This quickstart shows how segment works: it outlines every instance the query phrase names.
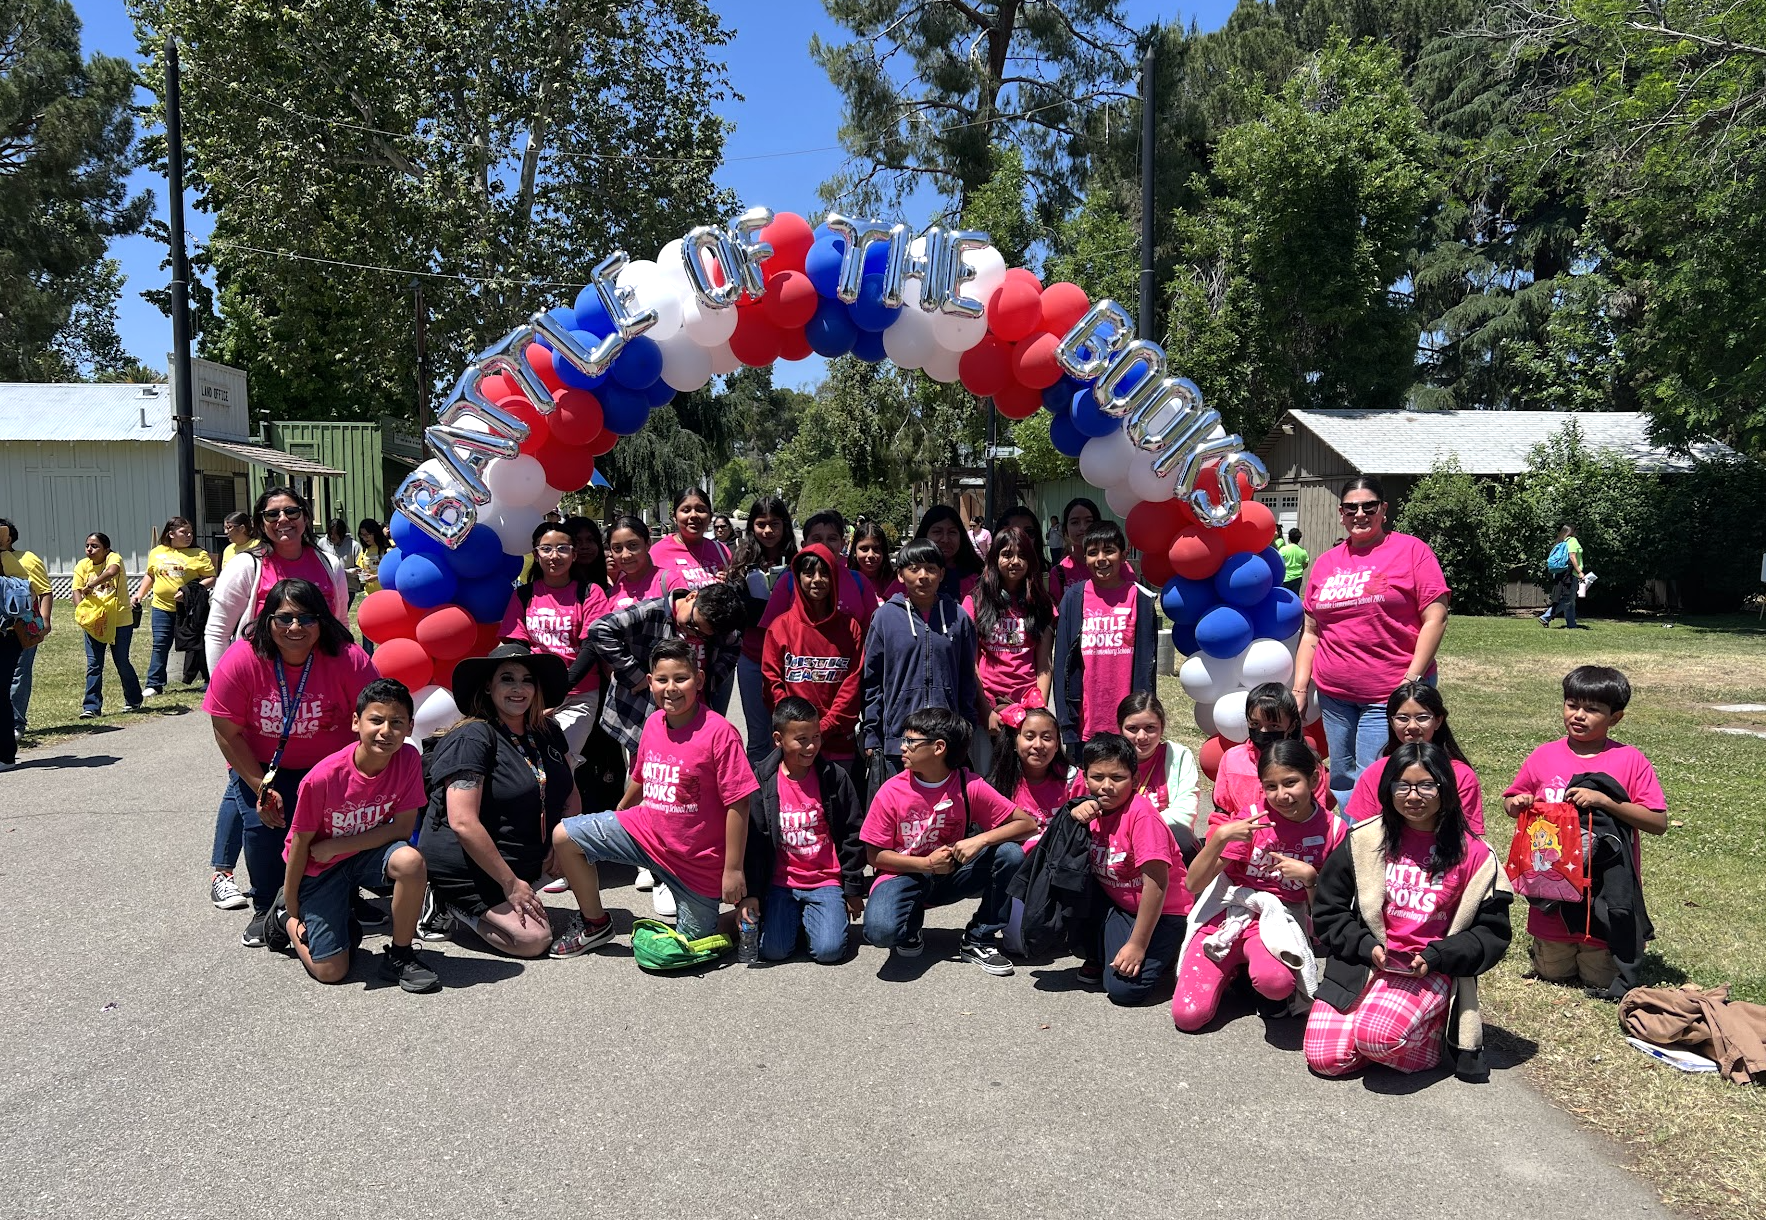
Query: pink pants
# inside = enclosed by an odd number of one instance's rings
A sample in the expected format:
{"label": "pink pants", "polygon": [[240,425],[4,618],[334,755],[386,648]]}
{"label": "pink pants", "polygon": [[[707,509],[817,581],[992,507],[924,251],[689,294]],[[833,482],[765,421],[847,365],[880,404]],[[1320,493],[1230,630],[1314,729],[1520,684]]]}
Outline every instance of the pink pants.
{"label": "pink pants", "polygon": [[1293,994],[1296,985],[1293,970],[1273,956],[1263,944],[1254,922],[1238,938],[1220,962],[1213,961],[1204,951],[1203,942],[1216,925],[1212,923],[1197,930],[1179,967],[1172,1005],[1172,1015],[1177,1028],[1185,1032],[1198,1032],[1215,1017],[1223,990],[1241,967],[1247,968],[1254,990],[1270,1000],[1285,1000]]}
{"label": "pink pants", "polygon": [[1439,1064],[1452,980],[1447,975],[1431,974],[1419,979],[1375,971],[1353,1010],[1344,1014],[1322,1001],[1313,1005],[1304,1034],[1304,1052],[1309,1068],[1324,1076],[1340,1076],[1373,1062],[1404,1072],[1418,1072]]}

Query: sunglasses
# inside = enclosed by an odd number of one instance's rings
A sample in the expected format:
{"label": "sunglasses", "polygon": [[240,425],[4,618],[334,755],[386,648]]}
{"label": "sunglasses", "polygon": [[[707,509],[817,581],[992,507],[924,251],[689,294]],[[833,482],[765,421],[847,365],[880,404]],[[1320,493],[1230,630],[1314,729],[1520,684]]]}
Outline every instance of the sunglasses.
{"label": "sunglasses", "polygon": [[315,626],[319,620],[317,615],[301,613],[278,613],[271,616],[271,621],[277,625],[286,628],[298,626],[303,627]]}
{"label": "sunglasses", "polygon": [[1355,516],[1371,516],[1376,515],[1383,505],[1383,501],[1376,500],[1374,501],[1352,502],[1345,501],[1339,503],[1339,509],[1343,514]]}
{"label": "sunglasses", "polygon": [[282,508],[270,508],[263,510],[260,514],[261,519],[268,521],[280,519],[297,519],[305,516],[305,510],[298,507],[284,507]]}

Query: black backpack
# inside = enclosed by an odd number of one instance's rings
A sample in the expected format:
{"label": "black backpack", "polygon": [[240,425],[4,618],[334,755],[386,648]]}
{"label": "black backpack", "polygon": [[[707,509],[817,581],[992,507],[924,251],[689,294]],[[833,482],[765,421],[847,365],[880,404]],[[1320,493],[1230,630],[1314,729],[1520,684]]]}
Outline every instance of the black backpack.
{"label": "black backpack", "polygon": [[1063,804],[1050,818],[1042,836],[1007,887],[1009,895],[1022,901],[1024,909],[1020,925],[1023,944],[1030,955],[1045,959],[1070,951],[1083,958],[1092,952],[1083,934],[1101,897],[1090,867],[1091,828],[1069,816],[1072,806],[1087,796]]}

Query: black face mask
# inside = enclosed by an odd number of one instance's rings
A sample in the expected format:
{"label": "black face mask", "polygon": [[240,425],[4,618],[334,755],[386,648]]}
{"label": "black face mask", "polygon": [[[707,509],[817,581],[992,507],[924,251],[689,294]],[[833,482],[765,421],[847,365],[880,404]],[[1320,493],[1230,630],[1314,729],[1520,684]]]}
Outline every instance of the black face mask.
{"label": "black face mask", "polygon": [[1287,734],[1283,730],[1258,728],[1254,727],[1249,730],[1249,742],[1260,755],[1266,751],[1275,743],[1286,738]]}

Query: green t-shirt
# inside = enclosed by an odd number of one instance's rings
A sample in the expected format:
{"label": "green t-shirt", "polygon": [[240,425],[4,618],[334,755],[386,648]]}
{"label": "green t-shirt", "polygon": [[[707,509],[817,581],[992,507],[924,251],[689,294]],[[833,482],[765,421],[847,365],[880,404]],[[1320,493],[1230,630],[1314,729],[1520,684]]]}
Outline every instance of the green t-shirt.
{"label": "green t-shirt", "polygon": [[1583,554],[1583,549],[1578,539],[1573,535],[1567,540],[1567,549],[1572,558],[1572,569],[1578,569],[1582,568]]}
{"label": "green t-shirt", "polygon": [[1278,553],[1285,563],[1285,581],[1289,582],[1299,579],[1304,573],[1310,557],[1307,551],[1297,543],[1283,543],[1278,549]]}

